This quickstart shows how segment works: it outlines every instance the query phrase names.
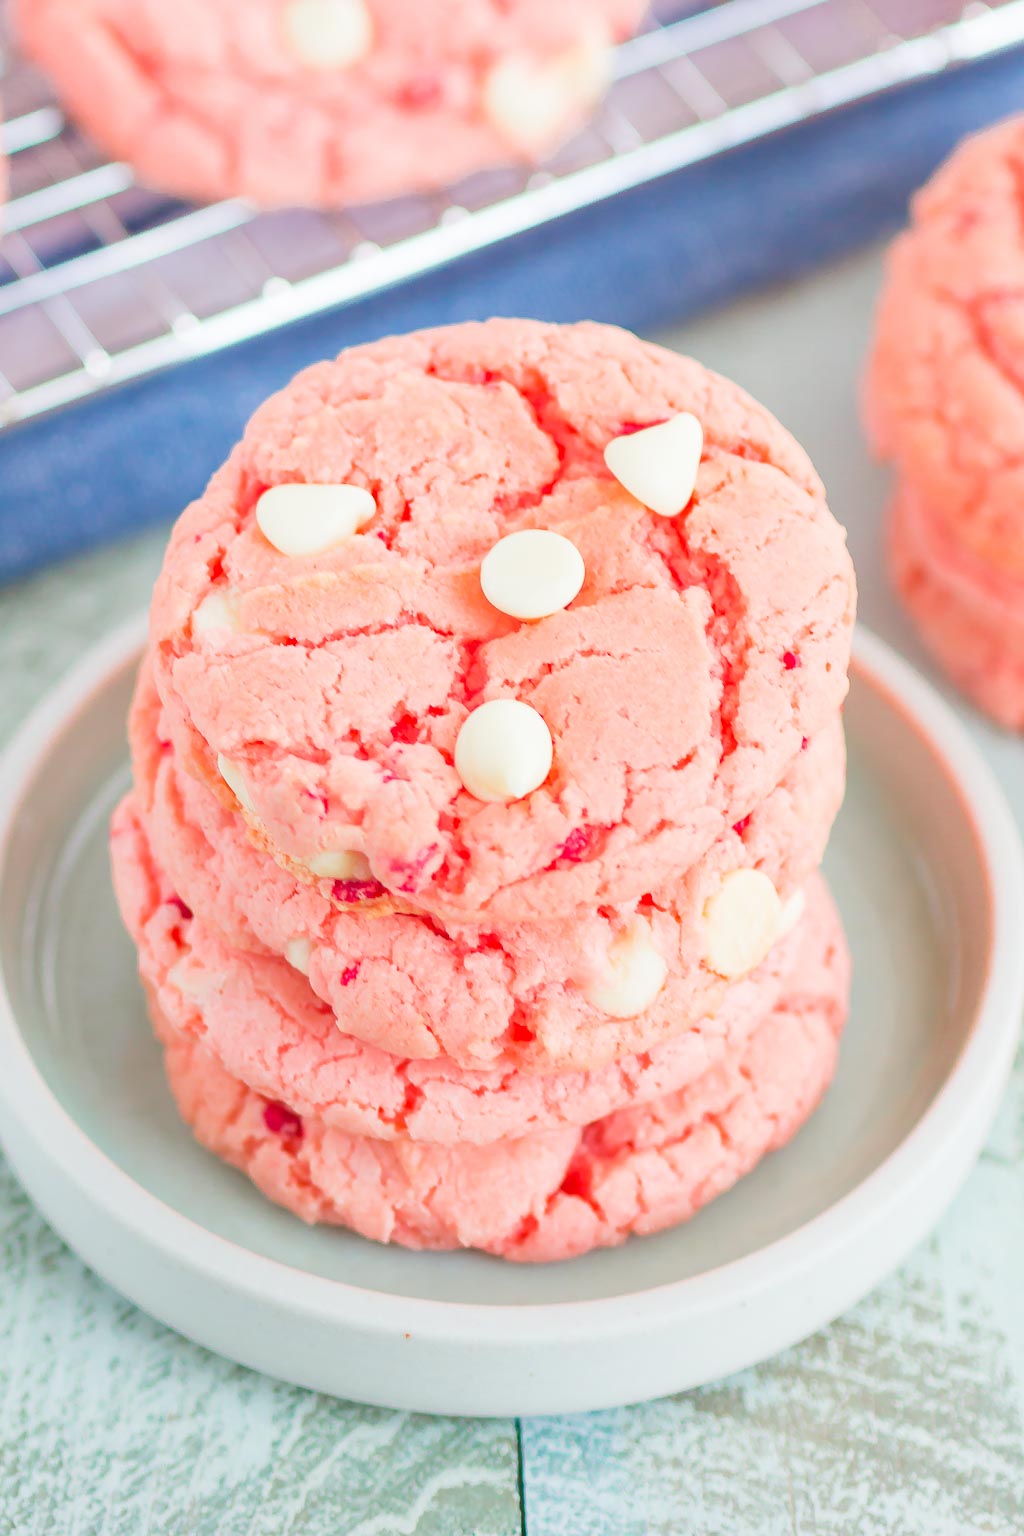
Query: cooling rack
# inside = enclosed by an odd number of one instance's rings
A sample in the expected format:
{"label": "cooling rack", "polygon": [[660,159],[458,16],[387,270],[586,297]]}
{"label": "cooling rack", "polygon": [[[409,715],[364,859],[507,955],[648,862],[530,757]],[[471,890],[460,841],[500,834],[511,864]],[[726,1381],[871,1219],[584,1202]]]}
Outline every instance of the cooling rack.
{"label": "cooling rack", "polygon": [[536,173],[505,168],[471,178],[438,194],[326,213],[258,211],[238,200],[193,208],[137,186],[127,165],[107,162],[65,120],[38,74],[13,60],[0,83],[7,118],[0,140],[9,158],[10,194],[0,246],[0,430],[122,383],[368,296],[745,143],[959,63],[990,56],[1024,41],[1024,0],[728,0],[680,15],[679,2],[656,5],[647,30],[617,50],[614,87],[594,123]]}

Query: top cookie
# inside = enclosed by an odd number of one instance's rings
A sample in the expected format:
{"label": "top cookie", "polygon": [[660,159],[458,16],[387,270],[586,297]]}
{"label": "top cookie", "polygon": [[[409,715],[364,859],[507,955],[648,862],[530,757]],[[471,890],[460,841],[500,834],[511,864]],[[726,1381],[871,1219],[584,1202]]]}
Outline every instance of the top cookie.
{"label": "top cookie", "polygon": [[[832,721],[844,697],[855,589],[845,543],[806,455],[770,415],[736,387],[695,363],[609,327],[500,320],[429,331],[360,347],[306,371],[256,413],[231,458],[175,527],[152,605],[153,670],[180,761],[245,816],[254,838],[301,877],[320,880],[343,903],[356,896],[454,921],[534,921],[633,900],[674,883],[727,827],[743,819],[777,784],[804,742]],[[500,543],[529,529],[557,539]]]}
{"label": "top cookie", "polygon": [[1024,117],[1016,117],[966,141],[913,202],[911,227],[891,247],[866,386],[867,421],[879,453],[892,460],[914,494],[945,533],[981,561],[1011,578],[1024,578],[1024,456],[1024,235],[1021,224],[1021,189],[1024,184]]}
{"label": "top cookie", "polygon": [[152,185],[189,197],[245,196],[263,205],[298,204],[331,206],[441,185],[494,164],[535,160],[557,147],[589,114],[611,78],[611,45],[632,33],[647,7],[644,0],[390,0],[109,0],[16,0],[15,13],[21,43],[52,77],[71,114],[114,156],[130,161]]}

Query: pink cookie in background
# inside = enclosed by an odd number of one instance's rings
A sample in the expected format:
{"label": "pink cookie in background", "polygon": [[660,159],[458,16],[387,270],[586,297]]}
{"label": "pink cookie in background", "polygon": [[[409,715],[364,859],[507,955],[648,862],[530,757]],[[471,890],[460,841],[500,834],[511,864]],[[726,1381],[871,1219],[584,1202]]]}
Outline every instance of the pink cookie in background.
{"label": "pink cookie in background", "polygon": [[[265,1098],[347,1133],[385,1140],[400,1137],[439,1144],[482,1143],[561,1126],[584,1125],[626,1105],[647,1102],[698,1078],[725,1055],[735,1056],[752,1029],[774,1007],[802,949],[832,935],[836,918],[820,877],[813,878],[794,928],[780,939],[765,962],[747,978],[730,987],[718,1012],[674,1033],[666,1044],[599,1069],[542,1076],[514,1071],[464,1071],[446,1057],[420,1062],[389,1054],[343,1033],[342,1023],[295,968],[276,956],[231,948],[210,923],[191,911],[155,860],[137,809],[129,798],[116,815],[112,845],[115,883],[124,918],[138,949],[141,975],[164,1019],[178,1035],[194,1037],[225,1071]],[[425,972],[420,981],[427,995],[431,978]]]}
{"label": "pink cookie in background", "polygon": [[[671,891],[618,911],[586,912],[566,922],[446,929],[417,915],[377,910],[373,900],[350,911],[340,911],[329,889],[298,881],[249,841],[243,824],[199,782],[177,772],[174,752],[160,747],[164,734],[148,668],[144,664],[132,716],[135,810],[173,891],[235,948],[287,957],[304,972],[346,1032],[382,1049],[419,1059],[445,1057],[468,1069],[517,1069],[535,1073],[597,1067],[699,1025],[729,994],[729,982],[709,967],[705,909],[734,871],[753,868],[766,873],[786,903],[819,864],[845,785],[843,740],[839,720],[799,754],[786,778],[748,819],[724,835]],[[653,996],[639,995],[631,1017],[604,1013],[600,988],[608,956],[635,923],[646,929],[665,970]]]}
{"label": "pink cookie in background", "polygon": [[[175,527],[151,610],[154,671],[169,739],[184,770],[209,784],[261,845],[302,879],[362,883],[393,908],[421,911],[448,925],[565,921],[601,906],[621,907],[680,880],[728,830],[753,813],[811,741],[834,724],[846,691],[855,584],[843,537],[805,453],[760,405],[698,364],[609,327],[496,320],[378,341],[308,370],[256,412],[237,450]],[[525,558],[501,541],[529,530],[545,534],[543,558]]]}
{"label": "pink cookie in background", "polygon": [[889,540],[892,574],[926,642],[953,679],[979,706],[1009,728],[1024,729],[1024,362],[1024,238],[1020,217],[1020,188],[1024,179],[1024,117],[1016,117],[966,141],[913,201],[911,226],[891,248],[866,381],[865,402],[869,431],[877,453],[893,462],[897,477]]}
{"label": "pink cookie in background", "polygon": [[685,1221],[793,1136],[817,1105],[834,1072],[839,1037],[846,1017],[849,964],[838,920],[833,913],[827,932],[809,924],[781,998],[734,1055],[725,1057],[687,1087],[648,1103],[625,1108],[582,1129],[553,1130],[485,1145],[432,1146],[405,1140],[384,1141],[345,1133],[263,1097],[229,1074],[195,1037],[178,1033],[151,996],[153,1023],[164,1044],[167,1072],[180,1112],[205,1147],[244,1171],[266,1196],[308,1221],[344,1225],[369,1238],[419,1248],[475,1247],[513,1260],[545,1261],[562,1259]]}
{"label": "pink cookie in background", "polygon": [[131,162],[143,180],[170,193],[201,199],[242,196],[262,205],[334,206],[436,187],[509,160],[537,162],[585,122],[611,79],[611,46],[634,32],[646,9],[646,0],[363,0],[35,0],[15,0],[15,19],[21,45],[51,77],[68,111],[113,157]]}
{"label": "pink cookie in background", "polygon": [[1024,583],[984,564],[949,537],[910,487],[904,484],[894,495],[890,512],[888,542],[890,566],[899,592],[933,654],[956,684],[991,717],[1011,729],[1024,729]]}

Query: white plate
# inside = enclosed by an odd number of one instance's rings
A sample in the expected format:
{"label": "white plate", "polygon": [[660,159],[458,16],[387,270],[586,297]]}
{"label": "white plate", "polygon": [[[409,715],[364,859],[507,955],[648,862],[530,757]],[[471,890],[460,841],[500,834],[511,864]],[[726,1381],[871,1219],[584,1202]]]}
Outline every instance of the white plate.
{"label": "white plate", "polygon": [[830,1320],[880,1280],[931,1227],[961,1185],[989,1130],[1012,1060],[1024,998],[1024,876],[1018,835],[992,776],[956,719],[928,686],[878,641],[862,633],[847,714],[851,783],[826,866],[846,922],[856,965],[854,1004],[836,1081],[821,1110],[793,1143],[685,1227],[566,1263],[524,1268],[473,1254],[430,1255],[385,1248],[336,1230],[306,1228],[196,1146],[174,1113],[146,1021],[131,948],[116,916],[107,868],[106,818],[127,777],[123,722],[143,629],[136,624],[90,655],[26,724],[0,767],[0,1128],[10,1162],[48,1220],[92,1268],[141,1307],[193,1339],[242,1363],[309,1387],[371,1403],[450,1414],[531,1414],[601,1408],[673,1392],[727,1374],[784,1348]]}

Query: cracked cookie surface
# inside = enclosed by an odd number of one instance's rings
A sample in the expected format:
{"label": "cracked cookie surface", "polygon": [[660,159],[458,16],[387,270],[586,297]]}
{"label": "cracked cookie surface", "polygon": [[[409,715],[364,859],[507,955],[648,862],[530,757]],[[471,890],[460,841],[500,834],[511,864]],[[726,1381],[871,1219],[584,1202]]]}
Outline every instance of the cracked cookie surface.
{"label": "cracked cookie surface", "polygon": [[683,1088],[646,1103],[627,1107],[583,1128],[554,1129],[485,1145],[442,1146],[353,1135],[257,1094],[229,1073],[194,1035],[182,1033],[165,1017],[158,996],[150,996],[151,1016],[165,1049],[168,1077],[181,1114],[205,1147],[246,1173],[265,1195],[308,1221],[346,1226],[368,1238],[419,1248],[475,1247],[516,1261],[560,1260],[686,1220],[794,1135],[816,1106],[832,1077],[847,1005],[848,960],[837,918],[825,894],[801,927],[793,968],[773,1009],[756,1024],[739,1049]]}
{"label": "cracked cookie surface", "polygon": [[[729,872],[749,867],[765,871],[785,898],[799,889],[819,863],[843,792],[845,762],[841,727],[837,720],[797,756],[784,779],[746,820],[727,830],[672,890],[619,908],[584,913],[562,922],[445,926],[416,914],[367,908],[342,911],[319,885],[299,881],[249,840],[244,824],[199,781],[183,774],[163,736],[162,713],[145,663],[131,719],[136,791],[114,826],[129,831],[130,845],[114,844],[115,863],[126,870],[158,863],[176,895],[234,949],[257,955],[298,957],[314,992],[329,1008],[339,1028],[372,1046],[418,1059],[443,1059],[468,1069],[535,1073],[592,1069],[686,1033],[714,1038],[721,1026],[710,1019],[734,990],[708,966],[703,908]],[[638,916],[647,923],[669,973],[653,1004],[633,1019],[609,1018],[587,1000],[613,939]]]}
{"label": "cracked cookie surface", "polygon": [[[264,848],[305,879],[325,849],[355,852],[382,902],[455,923],[555,921],[639,899],[676,881],[777,786],[806,743],[832,725],[844,697],[855,591],[846,545],[805,453],[760,405],[698,364],[605,326],[492,320],[377,342],[308,370],[256,412],[238,449],[176,526],[155,595],[151,624],[155,677],[172,746],[184,770],[207,782]],[[553,738],[553,768],[542,786],[510,804],[481,801],[464,790],[454,766],[456,737],[472,708],[510,695],[539,713]],[[585,559],[586,579],[571,607],[527,625],[498,612],[482,595],[479,564],[500,537],[538,526],[570,538]],[[611,478],[602,454],[615,435],[688,411],[703,424],[704,450],[693,499],[682,517],[656,517]],[[372,493],[376,514],[349,539],[316,556],[284,556],[261,535],[254,510],[267,488],[291,482],[350,483]],[[231,625],[200,626],[195,617],[216,596]],[[223,783],[225,761],[244,787],[248,808]]]}
{"label": "cracked cookie surface", "polygon": [[[112,846],[116,888],[124,918],[138,949],[141,976],[171,1028],[195,1039],[229,1073],[266,1098],[337,1129],[378,1139],[403,1138],[440,1144],[483,1143],[565,1125],[582,1126],[628,1104],[646,1102],[698,1078],[723,1056],[732,1055],[777,1001],[809,932],[829,933],[835,920],[819,876],[808,882],[806,915],[750,976],[730,987],[714,1015],[681,1020],[665,1042],[599,1067],[541,1075],[512,1068],[466,1071],[449,1057],[409,1058],[384,1051],[345,1032],[347,1015],[322,1002],[300,971],[271,952],[237,949],[182,899],[180,882],[169,877],[156,860],[136,806],[128,800],[116,816]],[[425,971],[425,1006],[430,1006],[431,971]],[[385,1000],[399,990],[389,985]]]}

